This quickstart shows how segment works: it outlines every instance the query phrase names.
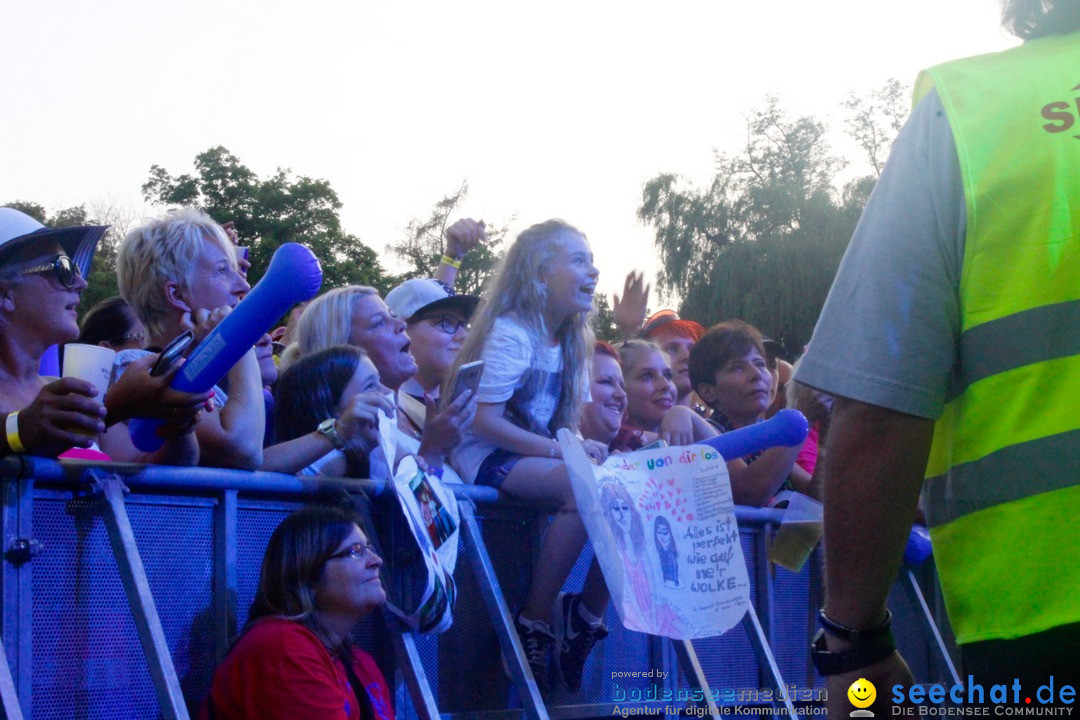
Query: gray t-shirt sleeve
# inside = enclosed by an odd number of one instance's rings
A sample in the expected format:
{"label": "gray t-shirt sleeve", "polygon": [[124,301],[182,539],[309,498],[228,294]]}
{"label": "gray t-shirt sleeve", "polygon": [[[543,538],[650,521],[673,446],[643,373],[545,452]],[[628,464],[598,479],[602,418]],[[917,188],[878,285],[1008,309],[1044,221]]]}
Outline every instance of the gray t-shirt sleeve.
{"label": "gray t-shirt sleeve", "polygon": [[857,225],[796,376],[799,382],[832,394],[931,419],[941,416],[955,365],[960,326],[958,291],[966,228],[964,192],[955,143],[940,99],[934,90],[919,103],[895,141],[889,159]]}

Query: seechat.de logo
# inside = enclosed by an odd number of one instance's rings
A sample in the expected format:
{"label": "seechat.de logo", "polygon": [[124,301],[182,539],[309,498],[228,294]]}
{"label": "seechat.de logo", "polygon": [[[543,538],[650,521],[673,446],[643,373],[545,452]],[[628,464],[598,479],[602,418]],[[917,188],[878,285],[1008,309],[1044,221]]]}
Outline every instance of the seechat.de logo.
{"label": "seechat.de logo", "polygon": [[1076,702],[1076,689],[1050,675],[1045,683],[1036,688],[1024,687],[1019,679],[1013,678],[1012,682],[985,686],[968,674],[965,685],[955,684],[948,687],[938,684],[928,686],[914,685],[907,687],[901,684],[892,685],[893,716],[998,716],[1042,716],[1073,715],[1071,706]]}
{"label": "seechat.de logo", "polygon": [[874,713],[866,709],[872,705],[876,698],[876,688],[872,683],[864,678],[860,678],[849,686],[847,694],[849,700],[856,709],[850,713],[850,717],[874,717]]}

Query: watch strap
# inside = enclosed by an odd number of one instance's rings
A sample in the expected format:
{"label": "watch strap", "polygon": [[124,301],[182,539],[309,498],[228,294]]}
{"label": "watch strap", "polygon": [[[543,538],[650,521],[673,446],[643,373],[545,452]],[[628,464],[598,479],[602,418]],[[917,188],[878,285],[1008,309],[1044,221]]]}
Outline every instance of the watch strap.
{"label": "watch strap", "polygon": [[328,439],[336,450],[341,450],[343,445],[338,435],[336,427],[336,418],[328,418],[317,425],[317,431]]}
{"label": "watch strap", "polygon": [[819,621],[822,629],[835,637],[849,641],[856,644],[884,635],[890,631],[892,616],[890,611],[886,608],[884,620],[876,626],[868,629],[859,630],[843,625],[828,617],[823,608],[819,613]]}
{"label": "watch strap", "polygon": [[811,659],[820,676],[827,676],[851,672],[870,666],[887,658],[895,651],[895,644],[891,629],[886,629],[885,633],[863,640],[858,644],[837,652],[826,650],[825,630],[819,630],[811,646]]}

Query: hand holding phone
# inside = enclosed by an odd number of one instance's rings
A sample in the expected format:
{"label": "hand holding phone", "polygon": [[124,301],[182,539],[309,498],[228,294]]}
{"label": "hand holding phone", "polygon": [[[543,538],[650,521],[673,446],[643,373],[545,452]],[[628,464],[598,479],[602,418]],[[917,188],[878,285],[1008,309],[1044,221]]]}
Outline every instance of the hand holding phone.
{"label": "hand holding phone", "polygon": [[480,360],[462,365],[459,369],[453,392],[448,401],[451,402],[460,396],[466,389],[471,390],[473,395],[476,395],[484,369],[484,362]]}
{"label": "hand holding phone", "polygon": [[194,338],[193,332],[189,330],[181,334],[171,341],[159,355],[157,360],[152,367],[150,371],[151,376],[156,377],[167,373],[175,363],[183,354],[191,344]]}

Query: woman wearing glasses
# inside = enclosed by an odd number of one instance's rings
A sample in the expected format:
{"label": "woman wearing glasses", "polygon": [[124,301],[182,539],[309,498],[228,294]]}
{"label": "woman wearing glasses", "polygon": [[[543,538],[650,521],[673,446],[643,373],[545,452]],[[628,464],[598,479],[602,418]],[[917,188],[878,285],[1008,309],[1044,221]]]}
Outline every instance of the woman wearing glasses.
{"label": "woman wearing glasses", "polygon": [[257,592],[241,635],[217,671],[200,717],[205,720],[346,719],[353,720],[390,720],[394,717],[387,683],[370,655],[353,646],[349,637],[358,622],[386,601],[380,578],[381,560],[359,526],[356,515],[339,507],[310,506],[298,510],[285,519],[271,535],[264,557]]}
{"label": "woman wearing glasses", "polygon": [[399,401],[403,410],[412,420],[423,426],[426,413],[425,396],[438,402],[440,387],[447,376],[468,333],[469,321],[479,302],[479,298],[473,295],[455,294],[451,287],[435,279],[419,278],[406,281],[389,292],[386,297],[386,304],[395,315],[405,321],[407,334],[410,340],[410,352],[417,366],[416,374],[402,383]]}
{"label": "woman wearing glasses", "polygon": [[0,415],[6,419],[2,451],[54,456],[73,448],[87,448],[107,426],[134,416],[161,418],[169,424],[163,429],[171,440],[185,437],[208,394],[178,393],[167,388],[172,374],[151,378],[148,372],[154,358],[149,356],[125,382],[114,385],[104,398],[104,405],[95,400],[96,390],[90,383],[70,377],[52,381],[39,375],[40,360],[50,346],[74,340],[78,336],[77,307],[86,283],[73,257],[87,262],[106,228],[100,226],[50,229],[14,208],[0,208]]}
{"label": "woman wearing glasses", "polygon": [[145,329],[123,297],[113,296],[97,303],[86,312],[82,320],[80,333],[77,342],[86,344],[99,345],[117,351],[143,348],[145,344]]}

